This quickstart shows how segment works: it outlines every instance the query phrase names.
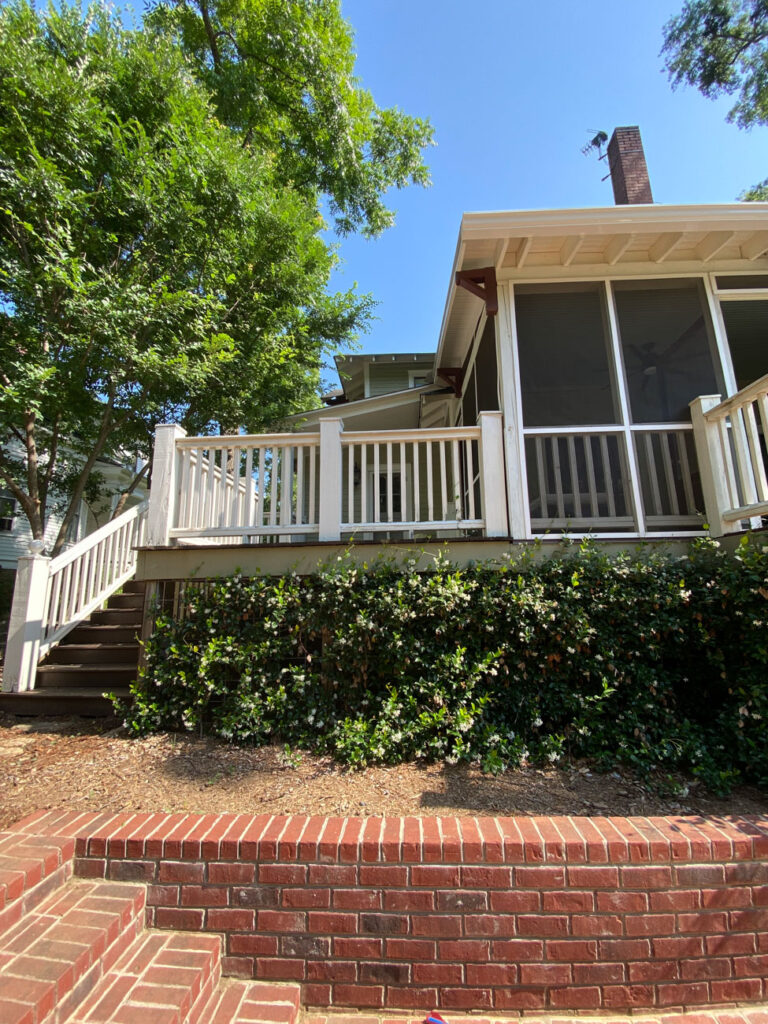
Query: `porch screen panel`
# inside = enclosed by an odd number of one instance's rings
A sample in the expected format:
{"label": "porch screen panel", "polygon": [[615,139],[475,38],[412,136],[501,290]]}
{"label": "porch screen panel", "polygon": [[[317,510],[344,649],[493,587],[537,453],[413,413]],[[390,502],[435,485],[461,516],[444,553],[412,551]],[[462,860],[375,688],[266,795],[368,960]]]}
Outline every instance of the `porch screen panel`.
{"label": "porch screen panel", "polygon": [[614,291],[622,352],[627,383],[632,421],[639,423],[686,422],[690,420],[689,403],[698,396],[721,391],[716,370],[715,344],[701,282],[696,279],[646,282],[616,282]]}
{"label": "porch screen panel", "polygon": [[721,300],[721,308],[738,388],[743,388],[768,373],[768,298],[741,302]]}
{"label": "porch screen panel", "polygon": [[478,411],[498,411],[500,407],[498,395],[498,376],[495,331],[493,319],[488,319],[478,348],[475,365],[477,404]]}
{"label": "porch screen panel", "polygon": [[618,422],[607,340],[608,334],[600,286],[588,283],[572,285],[515,285],[515,303],[524,427],[538,427],[612,424]]}

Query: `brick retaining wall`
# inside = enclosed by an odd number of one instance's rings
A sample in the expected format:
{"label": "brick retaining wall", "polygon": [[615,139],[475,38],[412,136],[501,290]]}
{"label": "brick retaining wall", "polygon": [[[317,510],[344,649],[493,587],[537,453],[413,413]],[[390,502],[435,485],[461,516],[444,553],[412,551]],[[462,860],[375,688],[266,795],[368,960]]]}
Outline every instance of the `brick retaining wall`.
{"label": "brick retaining wall", "polygon": [[148,883],[149,925],[220,932],[225,936],[224,972],[234,976],[301,982],[304,1005],[322,1007],[495,1010],[500,1011],[669,1009],[768,1000],[768,819],[627,818],[434,818],[376,819],[260,816],[102,815],[44,812],[22,822],[24,831],[76,837],[75,871],[78,875]]}

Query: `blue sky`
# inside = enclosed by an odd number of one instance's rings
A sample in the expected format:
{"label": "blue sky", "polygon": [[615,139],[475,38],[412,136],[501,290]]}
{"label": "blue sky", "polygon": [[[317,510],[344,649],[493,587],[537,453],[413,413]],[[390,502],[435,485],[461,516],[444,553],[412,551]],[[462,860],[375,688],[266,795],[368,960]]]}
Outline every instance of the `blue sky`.
{"label": "blue sky", "polygon": [[745,132],[726,122],[728,99],[711,102],[689,87],[672,91],[659,56],[663,24],[681,8],[683,0],[549,0],[546,4],[508,0],[342,0],[344,13],[356,31],[357,73],[380,106],[396,106],[412,114],[431,118],[438,144],[426,154],[434,183],[430,189],[412,188],[389,196],[397,212],[397,224],[377,240],[347,239],[339,245],[343,263],[334,277],[335,287],[357,285],[380,301],[370,333],[361,337],[361,349],[372,352],[427,351],[435,349],[462,211],[599,206],[614,203],[604,163],[580,154],[592,128],[611,132],[616,125],[640,125],[655,199],[659,203],[731,202],[745,188],[768,176],[768,128]]}

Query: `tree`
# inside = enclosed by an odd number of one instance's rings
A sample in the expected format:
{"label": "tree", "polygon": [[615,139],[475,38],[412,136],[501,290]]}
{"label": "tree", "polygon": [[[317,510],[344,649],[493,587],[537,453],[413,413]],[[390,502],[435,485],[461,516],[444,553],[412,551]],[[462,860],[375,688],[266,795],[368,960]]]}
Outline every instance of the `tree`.
{"label": "tree", "polygon": [[[322,359],[365,327],[371,300],[349,293],[326,293],[335,253],[322,237],[323,156],[313,156],[315,180],[292,181],[284,155],[295,149],[284,117],[274,117],[272,138],[254,122],[253,132],[223,118],[223,100],[210,92],[203,63],[186,55],[165,10],[139,31],[126,31],[108,9],[51,8],[43,16],[22,0],[0,12],[0,431],[0,476],[23,507],[36,538],[42,538],[55,493],[66,495],[64,518],[53,552],[60,550],[98,457],[128,451],[149,457],[154,423],[175,418],[194,432],[263,428],[294,408],[303,408],[316,390]],[[363,168],[329,170],[330,201],[346,227],[377,231],[388,221],[380,197],[387,184],[401,184],[385,146],[380,159],[362,129],[357,136]],[[422,179],[420,149],[423,135],[400,139],[411,178]],[[337,38],[317,38],[316,53],[332,66]],[[230,102],[256,103],[229,81]],[[298,8],[336,10],[337,5],[306,3]],[[258,89],[251,78],[241,88]]]}
{"label": "tree", "polygon": [[[674,86],[684,82],[695,86],[708,98],[739,94],[728,115],[729,120],[744,128],[768,124],[768,2],[764,0],[686,0],[682,12],[665,25],[663,53],[666,57],[666,66]],[[741,198],[752,200],[768,199],[768,179],[746,191]]]}

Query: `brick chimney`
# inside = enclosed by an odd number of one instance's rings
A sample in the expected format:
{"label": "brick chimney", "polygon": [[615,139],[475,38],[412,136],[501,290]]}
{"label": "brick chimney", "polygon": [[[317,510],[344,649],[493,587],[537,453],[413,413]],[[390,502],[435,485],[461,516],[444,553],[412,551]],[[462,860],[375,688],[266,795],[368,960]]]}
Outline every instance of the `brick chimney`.
{"label": "brick chimney", "polygon": [[638,126],[616,127],[608,144],[607,154],[616,205],[653,203],[649,177],[639,129]]}

